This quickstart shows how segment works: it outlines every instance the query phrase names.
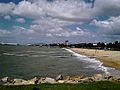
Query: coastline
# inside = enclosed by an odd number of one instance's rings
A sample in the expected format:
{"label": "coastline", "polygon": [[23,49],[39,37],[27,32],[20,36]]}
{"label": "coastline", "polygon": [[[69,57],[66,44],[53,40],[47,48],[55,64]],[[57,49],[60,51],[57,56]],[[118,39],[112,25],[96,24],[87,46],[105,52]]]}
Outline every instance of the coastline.
{"label": "coastline", "polygon": [[70,48],[71,50],[75,52],[80,54],[85,55],[91,58],[95,58],[101,61],[101,63],[102,61],[104,65],[110,67],[114,68],[120,71],[120,51],[108,51],[102,50],[90,49],[76,48]]}

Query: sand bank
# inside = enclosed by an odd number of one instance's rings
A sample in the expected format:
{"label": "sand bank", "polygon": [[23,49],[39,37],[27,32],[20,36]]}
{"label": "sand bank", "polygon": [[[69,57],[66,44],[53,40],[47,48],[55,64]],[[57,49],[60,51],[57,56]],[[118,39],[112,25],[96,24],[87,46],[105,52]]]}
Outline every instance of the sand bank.
{"label": "sand bank", "polygon": [[71,48],[72,51],[79,53],[83,55],[87,55],[88,57],[93,58],[93,57],[103,62],[105,66],[107,66],[115,68],[119,70],[120,70],[120,51],[107,51],[103,50],[89,49],[75,48]]}

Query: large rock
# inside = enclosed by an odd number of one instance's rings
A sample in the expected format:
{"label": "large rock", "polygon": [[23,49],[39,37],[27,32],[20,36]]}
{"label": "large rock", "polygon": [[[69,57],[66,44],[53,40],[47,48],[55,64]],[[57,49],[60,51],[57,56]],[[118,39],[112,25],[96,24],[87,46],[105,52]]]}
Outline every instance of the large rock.
{"label": "large rock", "polygon": [[97,81],[101,81],[105,80],[105,76],[102,74],[95,74],[94,76],[94,80]]}
{"label": "large rock", "polygon": [[86,77],[82,79],[81,78],[81,82],[93,82],[94,80],[94,78],[92,77]]}
{"label": "large rock", "polygon": [[76,76],[70,77],[70,80],[77,81],[75,82],[80,82],[82,78],[83,80],[84,76],[83,75],[81,76]]}
{"label": "large rock", "polygon": [[66,80],[68,81],[65,81],[65,83],[71,83],[75,84],[79,82],[71,80],[70,80]]}
{"label": "large rock", "polygon": [[57,80],[63,80],[63,76],[61,74],[57,76],[56,79]]}
{"label": "large rock", "polygon": [[41,78],[38,80],[38,84],[43,83],[45,83],[45,78],[41,77],[43,78]]}
{"label": "large rock", "polygon": [[29,84],[28,81],[21,79],[14,79],[14,85],[28,85]]}
{"label": "large rock", "polygon": [[8,81],[8,77],[4,77],[0,80],[3,82],[7,82]]}
{"label": "large rock", "polygon": [[23,79],[13,79],[15,83],[18,83],[23,81]]}
{"label": "large rock", "polygon": [[57,83],[55,79],[51,78],[49,78],[48,77],[43,81],[46,83],[48,83],[52,84]]}
{"label": "large rock", "polygon": [[58,80],[57,83],[65,83],[65,80]]}
{"label": "large rock", "polygon": [[107,79],[108,80],[113,81],[111,80],[115,80],[116,79],[112,76],[108,76]]}
{"label": "large rock", "polygon": [[38,79],[39,78],[35,77],[32,79],[27,81],[28,84],[37,84],[36,81],[37,83]]}

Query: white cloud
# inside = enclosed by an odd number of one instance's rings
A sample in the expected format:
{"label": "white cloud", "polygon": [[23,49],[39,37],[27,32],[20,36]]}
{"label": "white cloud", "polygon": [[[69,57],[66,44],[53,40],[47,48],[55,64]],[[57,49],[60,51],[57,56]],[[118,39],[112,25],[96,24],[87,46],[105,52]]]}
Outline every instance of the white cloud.
{"label": "white cloud", "polygon": [[23,18],[18,18],[17,17],[16,22],[22,23],[25,23],[25,19]]}
{"label": "white cloud", "polygon": [[13,26],[13,30],[11,32],[15,35],[29,35],[34,34],[34,30],[24,28],[24,27],[17,26]]}
{"label": "white cloud", "polygon": [[[81,24],[85,22],[93,19],[94,17],[108,15],[108,16],[112,16],[110,19],[102,21],[97,20],[93,20],[92,24],[100,28],[102,33],[111,34],[118,34],[120,33],[119,29],[120,29],[119,19],[120,21],[120,0],[96,0],[94,8],[91,8],[91,4],[90,3],[86,3],[82,0],[53,0],[53,2],[49,2],[46,0],[30,0],[26,1],[22,1],[18,4],[9,3],[7,4],[0,3],[0,14],[5,14],[9,16],[4,16],[4,19],[10,19],[9,15],[16,15],[25,17],[30,18],[33,20],[29,28],[29,29],[24,28],[20,27],[14,27],[14,30],[12,30],[12,33],[16,35],[28,35],[29,37],[29,34],[35,36],[36,34],[40,36],[43,35],[49,37],[75,37],[82,36],[80,37],[87,36],[92,36],[90,32],[90,30],[84,30],[79,27],[76,27],[76,30],[72,30],[67,28],[69,26],[75,24]],[[22,23],[24,23],[25,22],[24,18],[17,18],[16,21]]]}
{"label": "white cloud", "polygon": [[10,34],[11,32],[7,30],[4,30],[0,29],[0,37],[6,36]]}
{"label": "white cloud", "polygon": [[120,14],[120,0],[95,0],[94,14],[97,15],[111,15],[115,16]]}
{"label": "white cloud", "polygon": [[13,3],[4,4],[6,3],[0,3],[0,14],[4,14],[11,13],[14,8],[15,8],[15,4]]}
{"label": "white cloud", "polygon": [[4,17],[5,20],[10,20],[11,18],[11,16],[7,15],[5,16]]}
{"label": "white cloud", "polygon": [[111,17],[107,20],[101,21],[94,20],[92,21],[92,25],[94,25],[98,27],[100,28],[98,29],[100,29],[102,33],[116,35],[120,35],[120,16],[116,17]]}
{"label": "white cloud", "polygon": [[91,13],[92,9],[91,9],[89,4],[87,4],[82,1],[79,1],[75,0],[77,1],[71,0],[66,1],[62,0],[57,0],[51,3],[44,0],[39,0],[33,3],[26,1],[24,1],[20,2],[13,12],[14,14],[28,17],[33,18],[38,18],[47,17],[45,18],[49,17],[56,18],[62,20],[73,21],[78,22],[85,21],[89,19],[90,19],[91,15]]}
{"label": "white cloud", "polygon": [[39,6],[35,4],[27,1],[21,1],[13,11],[14,14],[27,17],[33,18],[37,18],[41,16],[41,13],[43,13],[42,9],[40,8],[42,7],[37,7]]}

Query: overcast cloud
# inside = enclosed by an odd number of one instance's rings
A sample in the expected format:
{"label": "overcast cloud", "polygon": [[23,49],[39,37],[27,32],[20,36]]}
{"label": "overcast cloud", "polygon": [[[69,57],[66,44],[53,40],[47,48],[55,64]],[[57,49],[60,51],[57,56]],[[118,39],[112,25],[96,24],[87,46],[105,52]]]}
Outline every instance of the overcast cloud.
{"label": "overcast cloud", "polygon": [[[2,42],[8,42],[6,36],[10,37],[12,42],[20,41],[22,37],[26,37],[24,38],[23,43],[30,39],[37,38],[40,39],[35,41],[37,42],[41,42],[41,40],[46,41],[47,38],[49,42],[50,41],[54,41],[57,42],[57,39],[62,40],[66,40],[66,39],[70,40],[75,43],[74,41],[81,42],[91,42],[112,40],[107,36],[113,37],[118,36],[112,41],[116,40],[120,40],[120,36],[119,38],[120,32],[120,0],[95,0],[94,7],[92,8],[91,9],[92,3],[88,2],[85,2],[85,0],[29,0],[27,1],[22,1],[17,4],[12,3],[14,2],[6,3],[0,3],[0,17],[4,17],[4,20],[9,20],[8,24],[9,23],[13,21],[12,25],[10,26],[11,30],[7,29],[3,29],[5,28],[4,24],[2,27],[2,23],[6,23],[5,21],[1,22],[0,31],[0,37],[5,38],[5,39],[0,40]],[[103,40],[101,39],[106,38]],[[55,40],[53,39],[56,38]]]}

